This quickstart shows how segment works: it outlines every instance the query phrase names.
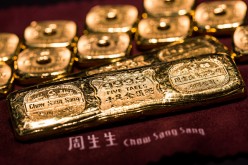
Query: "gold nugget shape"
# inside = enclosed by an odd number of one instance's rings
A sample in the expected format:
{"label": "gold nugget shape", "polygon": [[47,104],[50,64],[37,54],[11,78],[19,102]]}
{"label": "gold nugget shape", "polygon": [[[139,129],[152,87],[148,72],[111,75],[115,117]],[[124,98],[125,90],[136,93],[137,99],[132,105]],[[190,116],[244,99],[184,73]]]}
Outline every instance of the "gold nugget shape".
{"label": "gold nugget shape", "polygon": [[203,55],[196,58],[192,58],[165,63],[161,63],[143,67],[127,70],[105,73],[83,78],[77,78],[66,81],[55,82],[32,87],[14,92],[7,97],[9,108],[14,129],[16,136],[19,140],[28,140],[56,134],[64,133],[87,128],[94,127],[123,120],[128,120],[143,116],[159,114],[164,114],[178,110],[183,111],[190,107],[198,105],[206,105],[245,96],[244,90],[245,86],[241,76],[236,66],[230,56],[218,54],[212,54],[208,55]]}

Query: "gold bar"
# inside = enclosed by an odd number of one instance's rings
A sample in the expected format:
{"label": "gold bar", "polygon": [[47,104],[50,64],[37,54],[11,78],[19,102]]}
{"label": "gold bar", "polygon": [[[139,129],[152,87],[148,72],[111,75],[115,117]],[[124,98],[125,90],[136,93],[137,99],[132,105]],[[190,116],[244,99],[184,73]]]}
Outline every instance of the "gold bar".
{"label": "gold bar", "polygon": [[239,26],[241,27],[237,27],[233,35],[233,48],[235,61],[240,62],[247,62],[248,60],[248,26]]}
{"label": "gold bar", "polygon": [[191,15],[192,13],[193,7],[195,3],[195,0],[144,0],[143,2],[145,13],[142,14],[143,18],[152,17],[164,17],[169,16],[186,15],[186,14]]}
{"label": "gold bar", "polygon": [[6,96],[12,88],[14,79],[13,74],[13,72],[11,68],[7,63],[3,62],[0,61],[0,98],[2,98]]}
{"label": "gold bar", "polygon": [[77,45],[78,51],[76,60],[79,67],[88,67],[97,66],[105,64],[112,62],[118,61],[129,55],[131,50],[131,41],[130,36],[126,33],[94,33],[92,34],[84,35],[80,37]]}
{"label": "gold bar", "polygon": [[16,91],[9,95],[7,99],[14,131],[17,139],[22,140],[29,140],[94,127],[112,123],[124,120],[136,119],[140,117],[153,115],[164,114],[175,111],[184,111],[188,108],[200,105],[206,105],[225,101],[243,97],[245,96],[245,86],[241,76],[235,64],[230,56],[219,54],[209,54],[194,58],[179,60],[167,63],[161,63],[133,69],[106,73],[82,78],[77,78],[65,81],[54,82],[50,84],[43,84]]}
{"label": "gold bar", "polygon": [[182,16],[169,17],[153,18],[148,18],[140,20],[138,24],[138,26],[135,38],[136,44],[138,48],[142,50],[146,50],[158,47],[159,46],[165,45],[176,41],[182,40],[192,35],[193,28],[192,27],[192,22],[189,16]]}
{"label": "gold bar", "polygon": [[194,18],[196,25],[194,28],[194,30],[200,33],[206,33],[214,35],[229,35],[233,33],[236,27],[240,26],[240,25],[244,24],[247,10],[247,6],[245,2],[238,0],[224,0],[222,1],[218,0],[220,1],[203,2],[199,5],[197,7],[195,11],[195,14]]}
{"label": "gold bar", "polygon": [[95,32],[93,33],[102,32],[109,33],[122,32],[130,34],[135,33],[136,29],[136,27],[135,26],[138,20],[138,11],[136,7],[132,5],[99,5],[95,6],[87,13],[86,18],[86,33],[88,33]]}
{"label": "gold bar", "polygon": [[15,62],[15,77],[18,82],[23,85],[39,83],[45,81],[55,78],[61,77],[67,74],[71,71],[73,62],[74,60],[74,55],[69,49],[65,47],[60,47],[62,48],[30,48],[23,50],[19,55],[18,53],[17,59]]}

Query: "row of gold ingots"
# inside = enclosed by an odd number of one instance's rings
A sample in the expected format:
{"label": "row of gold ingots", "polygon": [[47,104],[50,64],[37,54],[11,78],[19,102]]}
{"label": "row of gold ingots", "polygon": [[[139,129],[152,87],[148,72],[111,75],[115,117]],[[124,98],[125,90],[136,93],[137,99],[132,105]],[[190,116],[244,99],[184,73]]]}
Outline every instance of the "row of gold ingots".
{"label": "row of gold ingots", "polygon": [[[179,23],[187,20],[184,14],[183,16],[164,17],[154,18],[159,22],[149,21],[146,26],[154,25],[155,31],[167,33],[165,38],[179,38],[180,42],[175,42],[165,47],[137,56],[84,72],[80,75],[90,75],[104,71],[118,70],[123,67],[126,68],[149,65],[149,66],[134,70],[99,75],[95,77],[90,77],[83,79],[77,78],[70,81],[50,82],[50,84],[44,84],[39,86],[41,89],[34,87],[27,90],[23,90],[12,93],[8,98],[11,109],[12,119],[13,124],[17,137],[22,140],[26,140],[62,131],[66,128],[67,130],[84,128],[92,125],[84,123],[94,120],[93,126],[107,122],[115,121],[117,115],[125,119],[125,115],[131,117],[126,111],[132,111],[135,117],[135,113],[147,114],[154,113],[139,110],[135,111],[136,106],[149,106],[162,106],[170,102],[176,101],[180,107],[182,103],[193,104],[197,102],[207,102],[214,99],[240,97],[244,95],[244,85],[236,67],[230,58],[225,54],[229,54],[227,49],[216,38],[209,36],[202,36],[194,38],[184,39],[188,36],[189,32],[181,38],[177,36],[168,35],[176,30],[169,31],[172,29],[179,26],[177,21],[168,22],[168,20],[180,17],[183,18]],[[124,23],[121,10],[133,8],[131,7],[126,8],[118,6],[96,6],[89,13],[86,18],[87,34],[81,37],[78,42],[78,47],[77,60],[84,58],[82,62],[92,59],[80,50],[80,42],[87,42],[86,46],[82,46],[82,49],[87,48],[93,49],[89,43],[89,36],[93,36],[92,41],[98,50],[107,49],[111,44],[109,35],[114,35],[117,29],[122,29],[118,26],[117,22]],[[158,45],[163,41],[170,42],[167,40],[162,40],[158,34],[154,37],[150,31],[154,28],[145,28],[144,30],[148,29],[149,35],[148,39],[140,33],[141,20],[138,24],[136,39],[137,45],[142,49],[151,48],[155,46],[155,38]],[[228,31],[243,23],[244,17],[234,25],[230,22],[221,24],[219,21],[217,26],[207,26],[203,28],[200,25],[193,27],[202,33],[199,29],[203,29],[208,33],[212,33],[215,29],[216,34],[224,34]],[[214,16],[220,19],[234,10],[229,8],[242,1],[227,1],[223,6],[223,1],[214,8]],[[239,27],[244,30],[237,30],[238,42],[234,41],[236,54],[243,54],[245,46],[239,46],[247,42],[247,35],[245,27]],[[54,22],[43,28],[42,33],[45,37],[54,37],[58,32]],[[199,87],[200,79],[194,79],[193,75],[184,76],[193,71],[205,73],[210,73],[204,76],[208,81],[204,82],[204,89]],[[49,63],[52,59],[45,53],[42,58],[38,57],[35,61],[41,65]],[[96,31],[94,27],[100,28],[105,26],[109,21],[110,23],[109,31]],[[92,11],[100,11],[103,16],[88,18]],[[125,33],[132,33],[135,22],[125,27]],[[121,84],[126,86],[125,90],[137,90],[136,93],[121,93],[124,89],[120,88]],[[87,23],[87,19],[92,20],[99,20],[98,24],[92,26]],[[151,14],[145,7],[146,13],[143,20],[150,20],[154,17],[146,17]],[[57,47],[69,47],[74,44],[72,37],[69,43]],[[162,60],[168,62],[178,60],[173,63],[161,64],[154,64]],[[25,38],[27,47],[39,47],[36,45],[34,46]],[[204,56],[188,60],[181,59],[200,55]],[[193,16],[196,20],[197,11],[204,3],[198,6]],[[162,1],[167,5],[172,5],[178,1],[166,2]],[[48,46],[47,42],[43,46],[42,50],[46,50]],[[124,96],[131,98],[124,100],[117,100]],[[192,78],[199,83],[191,85]],[[181,83],[184,81],[189,82],[190,86]],[[216,11],[223,7],[224,12]],[[161,91],[154,87],[161,86]],[[147,88],[143,91],[139,91],[142,87]],[[212,80],[211,75],[218,77]],[[135,86],[127,87],[134,82]],[[205,55],[202,54],[218,54],[216,55]],[[177,14],[187,13],[182,11]],[[117,99],[116,91],[119,91]],[[111,27],[117,26],[116,30]],[[217,82],[219,87],[215,88]],[[102,11],[101,8],[108,8]],[[149,97],[144,96],[149,93]],[[68,129],[68,125],[73,126]],[[102,17],[103,21],[99,21]],[[113,89],[112,94],[110,89]],[[99,23],[104,22],[103,25]]]}
{"label": "row of gold ingots", "polygon": [[[136,42],[139,49],[148,49],[185,38],[191,35],[192,31],[192,23],[190,19],[193,16],[195,24],[194,30],[201,33],[206,32],[212,34],[224,34],[228,33],[243,23],[246,11],[246,6],[244,2],[240,1],[234,1],[203,3],[197,7],[195,13],[192,9],[194,5],[194,1],[169,0],[165,1],[161,0],[144,0],[144,6],[145,12],[143,15],[143,19],[139,22],[136,35]],[[71,69],[74,58],[75,51],[74,46],[75,46],[76,24],[70,21],[55,21],[51,22],[48,21],[44,22],[32,22],[30,26],[25,30],[25,42],[27,49],[18,55],[18,60],[15,66],[17,80],[21,83],[27,83],[25,84],[40,82],[40,77],[44,80],[57,76],[61,76],[68,73]],[[135,26],[138,18],[138,11],[134,6],[127,5],[123,6],[97,6],[91,9],[86,18],[87,32],[79,39],[77,59],[79,65],[84,67],[91,66],[101,63],[116,61],[125,56],[129,55],[131,49],[129,36],[125,33],[133,34],[136,30]],[[2,46],[1,61],[11,61],[18,50],[19,39],[13,34],[2,34],[1,44]],[[1,68],[2,76],[4,80],[1,84],[1,94],[6,94],[9,90],[13,81],[12,73],[7,65],[2,63]],[[248,53],[245,50],[245,33],[244,27],[234,34],[236,36],[234,41],[235,45],[243,45],[240,49],[235,46],[235,50],[239,56]],[[15,42],[12,47],[7,41],[11,42]],[[240,36],[244,41],[240,43]]]}

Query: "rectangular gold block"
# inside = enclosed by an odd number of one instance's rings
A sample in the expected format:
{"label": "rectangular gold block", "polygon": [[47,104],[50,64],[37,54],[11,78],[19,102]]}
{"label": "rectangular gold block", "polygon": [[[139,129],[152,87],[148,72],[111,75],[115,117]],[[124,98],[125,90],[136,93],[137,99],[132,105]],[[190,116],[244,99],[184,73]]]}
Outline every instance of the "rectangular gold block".
{"label": "rectangular gold block", "polygon": [[185,112],[187,108],[199,105],[206,105],[226,101],[245,96],[245,86],[241,76],[235,64],[230,56],[219,54],[210,54],[197,57],[165,63],[161,63],[133,69],[99,74],[98,75],[55,82],[48,84],[42,84],[14,92],[7,97],[11,119],[16,137],[20,140],[29,140],[94,127],[125,120],[136,119],[140,117],[163,114],[179,110]]}

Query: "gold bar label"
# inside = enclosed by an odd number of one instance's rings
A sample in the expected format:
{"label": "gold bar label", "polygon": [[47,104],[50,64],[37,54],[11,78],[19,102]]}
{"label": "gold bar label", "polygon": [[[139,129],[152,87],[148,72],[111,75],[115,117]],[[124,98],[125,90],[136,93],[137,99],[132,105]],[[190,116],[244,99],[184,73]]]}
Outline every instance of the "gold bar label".
{"label": "gold bar label", "polygon": [[159,84],[155,78],[155,71],[151,69],[148,69],[141,72],[139,71],[131,72],[123,74],[117,74],[113,76],[105,76],[92,81],[92,85],[94,86],[97,92],[97,97],[99,97],[101,101],[100,109],[104,113],[108,113],[105,111],[113,112],[114,114],[116,110],[120,109],[121,111],[124,109],[130,109],[130,104],[132,107],[136,107],[148,105],[155,102],[153,100],[161,100],[163,97],[163,93],[159,88]]}

